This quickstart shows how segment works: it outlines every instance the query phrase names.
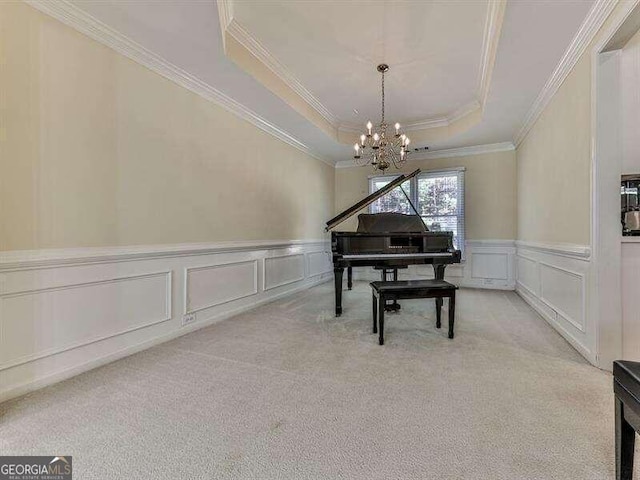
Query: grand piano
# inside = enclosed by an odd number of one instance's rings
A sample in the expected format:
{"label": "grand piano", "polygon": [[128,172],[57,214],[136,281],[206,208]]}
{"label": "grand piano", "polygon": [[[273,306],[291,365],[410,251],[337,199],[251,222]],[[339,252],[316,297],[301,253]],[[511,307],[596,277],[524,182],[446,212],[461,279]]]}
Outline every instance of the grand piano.
{"label": "grand piano", "polygon": [[[430,232],[407,195],[410,204],[415,214],[411,215],[396,213],[359,214],[357,232],[331,231],[331,237],[334,269],[335,289],[335,315],[340,316],[342,312],[342,290],[344,269],[348,268],[348,288],[351,289],[352,267],[372,266],[385,270],[395,270],[397,280],[397,269],[406,267],[413,264],[432,264],[436,279],[443,279],[446,266],[452,263],[461,263],[461,252],[453,247],[453,232]],[[388,184],[325,223],[327,232],[375,201],[420,173],[418,169],[411,173],[400,176]]]}

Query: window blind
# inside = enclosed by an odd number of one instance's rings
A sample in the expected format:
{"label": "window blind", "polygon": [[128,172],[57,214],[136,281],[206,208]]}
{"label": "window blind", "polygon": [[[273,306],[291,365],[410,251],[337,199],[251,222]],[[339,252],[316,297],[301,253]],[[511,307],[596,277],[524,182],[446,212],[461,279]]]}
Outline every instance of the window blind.
{"label": "window blind", "polygon": [[[428,227],[432,231],[452,231],[454,235],[454,246],[462,252],[463,259],[465,252],[465,196],[464,179],[465,169],[461,167],[448,169],[427,171],[403,183],[402,187],[409,196]],[[414,214],[408,201],[399,187],[370,205],[369,209],[370,213],[389,212],[395,212],[409,214]],[[373,193],[381,188],[397,177],[397,175],[387,175],[369,177],[369,192]]]}

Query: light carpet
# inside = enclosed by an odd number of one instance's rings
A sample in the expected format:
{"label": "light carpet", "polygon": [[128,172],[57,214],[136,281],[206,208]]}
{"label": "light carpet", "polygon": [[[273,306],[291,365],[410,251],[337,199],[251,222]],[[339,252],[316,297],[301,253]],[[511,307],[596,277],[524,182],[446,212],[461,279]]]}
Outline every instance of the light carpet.
{"label": "light carpet", "polygon": [[76,479],[508,479],[608,479],[614,476],[612,376],[589,365],[580,355],[513,292],[461,289],[457,297],[455,340],[446,338],[446,321],[436,330],[434,300],[403,300],[401,314],[386,316],[385,345],[380,347],[371,331],[371,298],[368,283],[356,282],[353,291],[344,293],[344,315],[334,318],[332,282],[256,309],[0,406],[0,454],[72,455]]}

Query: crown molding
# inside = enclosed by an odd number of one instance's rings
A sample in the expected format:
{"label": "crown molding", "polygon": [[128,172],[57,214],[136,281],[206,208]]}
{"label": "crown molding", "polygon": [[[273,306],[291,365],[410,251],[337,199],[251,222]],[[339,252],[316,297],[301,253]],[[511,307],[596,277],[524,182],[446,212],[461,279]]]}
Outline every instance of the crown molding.
{"label": "crown molding", "polygon": [[[232,2],[225,0],[217,0],[217,5],[219,16],[219,20],[221,31],[224,32],[227,28],[231,22],[233,18],[233,11]],[[226,49],[226,40],[225,35],[222,35],[223,49],[227,50]]]}
{"label": "crown molding", "polygon": [[[464,117],[472,113],[477,110],[483,108],[477,100],[473,100],[454,111],[448,116],[410,122],[403,124],[404,131],[408,132],[433,128],[443,127],[447,127]],[[355,123],[341,123],[338,127],[339,130],[343,132],[360,134],[363,130],[363,126]]]}
{"label": "crown molding", "polygon": [[[226,26],[226,32],[236,40],[257,58],[262,63],[277,76],[328,122],[334,127],[338,124],[338,120],[312,93],[307,90],[291,71],[274,56],[233,17]],[[225,0],[219,0],[217,4],[230,4]]]}
{"label": "crown molding", "polygon": [[[283,64],[243,26],[233,16],[233,0],[217,0],[223,43],[227,33],[236,40],[259,61],[279,78],[338,132],[359,134],[362,130],[362,125],[352,122],[343,122],[306,88],[288,68]],[[413,121],[402,125],[406,132],[444,127],[448,127],[465,116],[484,108],[489,89],[505,11],[507,0],[488,0],[488,5],[483,36],[483,44],[478,77],[477,98],[444,116]]]}
{"label": "crown molding", "polygon": [[[454,120],[449,116],[444,117],[427,119],[410,122],[403,124],[403,130],[407,132],[425,129],[444,127],[449,126]],[[364,129],[361,125],[360,130]],[[473,103],[478,103],[474,101]],[[465,105],[463,108],[467,107]]]}
{"label": "crown molding", "polygon": [[476,155],[515,150],[515,145],[511,142],[503,142],[499,143],[487,144],[479,145],[431,151],[427,151],[424,155],[416,156],[411,155],[409,161],[415,161],[427,159],[449,158]]}
{"label": "crown molding", "polygon": [[619,0],[597,0],[592,7],[588,14],[556,68],[549,78],[525,117],[524,122],[514,136],[514,144],[518,147],[524,139],[559,88],[562,84],[584,52],[613,10]]}
{"label": "crown molding", "polygon": [[479,104],[483,109],[488,95],[500,37],[507,0],[489,0],[484,32],[482,53],[477,95]]}
{"label": "crown molding", "polygon": [[455,110],[448,119],[449,124],[452,124],[472,113],[478,110],[483,110],[484,105],[480,103],[476,100],[468,103]]}
{"label": "crown molding", "polygon": [[[412,162],[431,159],[448,158],[460,157],[515,150],[515,145],[511,142],[497,143],[446,149],[427,152],[418,156],[410,155],[408,162]],[[336,163],[335,168],[344,168],[359,167],[351,160],[343,160]]]}
{"label": "crown molding", "polygon": [[139,44],[121,33],[103,23],[66,0],[25,0],[26,3],[38,10],[56,19],[143,66],[207,100],[213,102],[267,133],[306,154],[329,165],[334,167],[334,162],[321,156],[286,132],[227,95]]}

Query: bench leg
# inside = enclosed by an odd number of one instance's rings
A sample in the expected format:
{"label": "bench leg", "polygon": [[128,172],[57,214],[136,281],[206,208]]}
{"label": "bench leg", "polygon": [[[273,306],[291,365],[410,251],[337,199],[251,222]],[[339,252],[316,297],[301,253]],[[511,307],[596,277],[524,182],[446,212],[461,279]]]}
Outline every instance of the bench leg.
{"label": "bench leg", "polygon": [[441,328],[441,310],[443,303],[443,302],[442,298],[437,298],[435,299],[436,307],[436,326],[437,328]]}
{"label": "bench leg", "polygon": [[454,336],[454,329],[455,307],[455,291],[453,291],[450,298],[449,299],[449,325],[448,338],[453,340]]}
{"label": "bench leg", "polygon": [[[391,307],[391,311],[397,312],[400,308],[401,308],[396,299],[394,299],[392,304]],[[396,268],[397,269],[393,269],[393,281],[396,282],[398,281],[398,269]]]}
{"label": "bench leg", "polygon": [[379,341],[379,345],[384,345],[384,323],[385,305],[386,301],[384,295],[379,295],[378,308],[378,325]]}
{"label": "bench leg", "polygon": [[372,300],[373,330],[373,334],[377,333],[377,301],[376,297],[373,293],[372,296]]}
{"label": "bench leg", "polygon": [[632,480],[633,474],[634,455],[635,433],[634,428],[624,419],[624,404],[617,396],[615,399],[615,445],[616,467],[616,480]]}

